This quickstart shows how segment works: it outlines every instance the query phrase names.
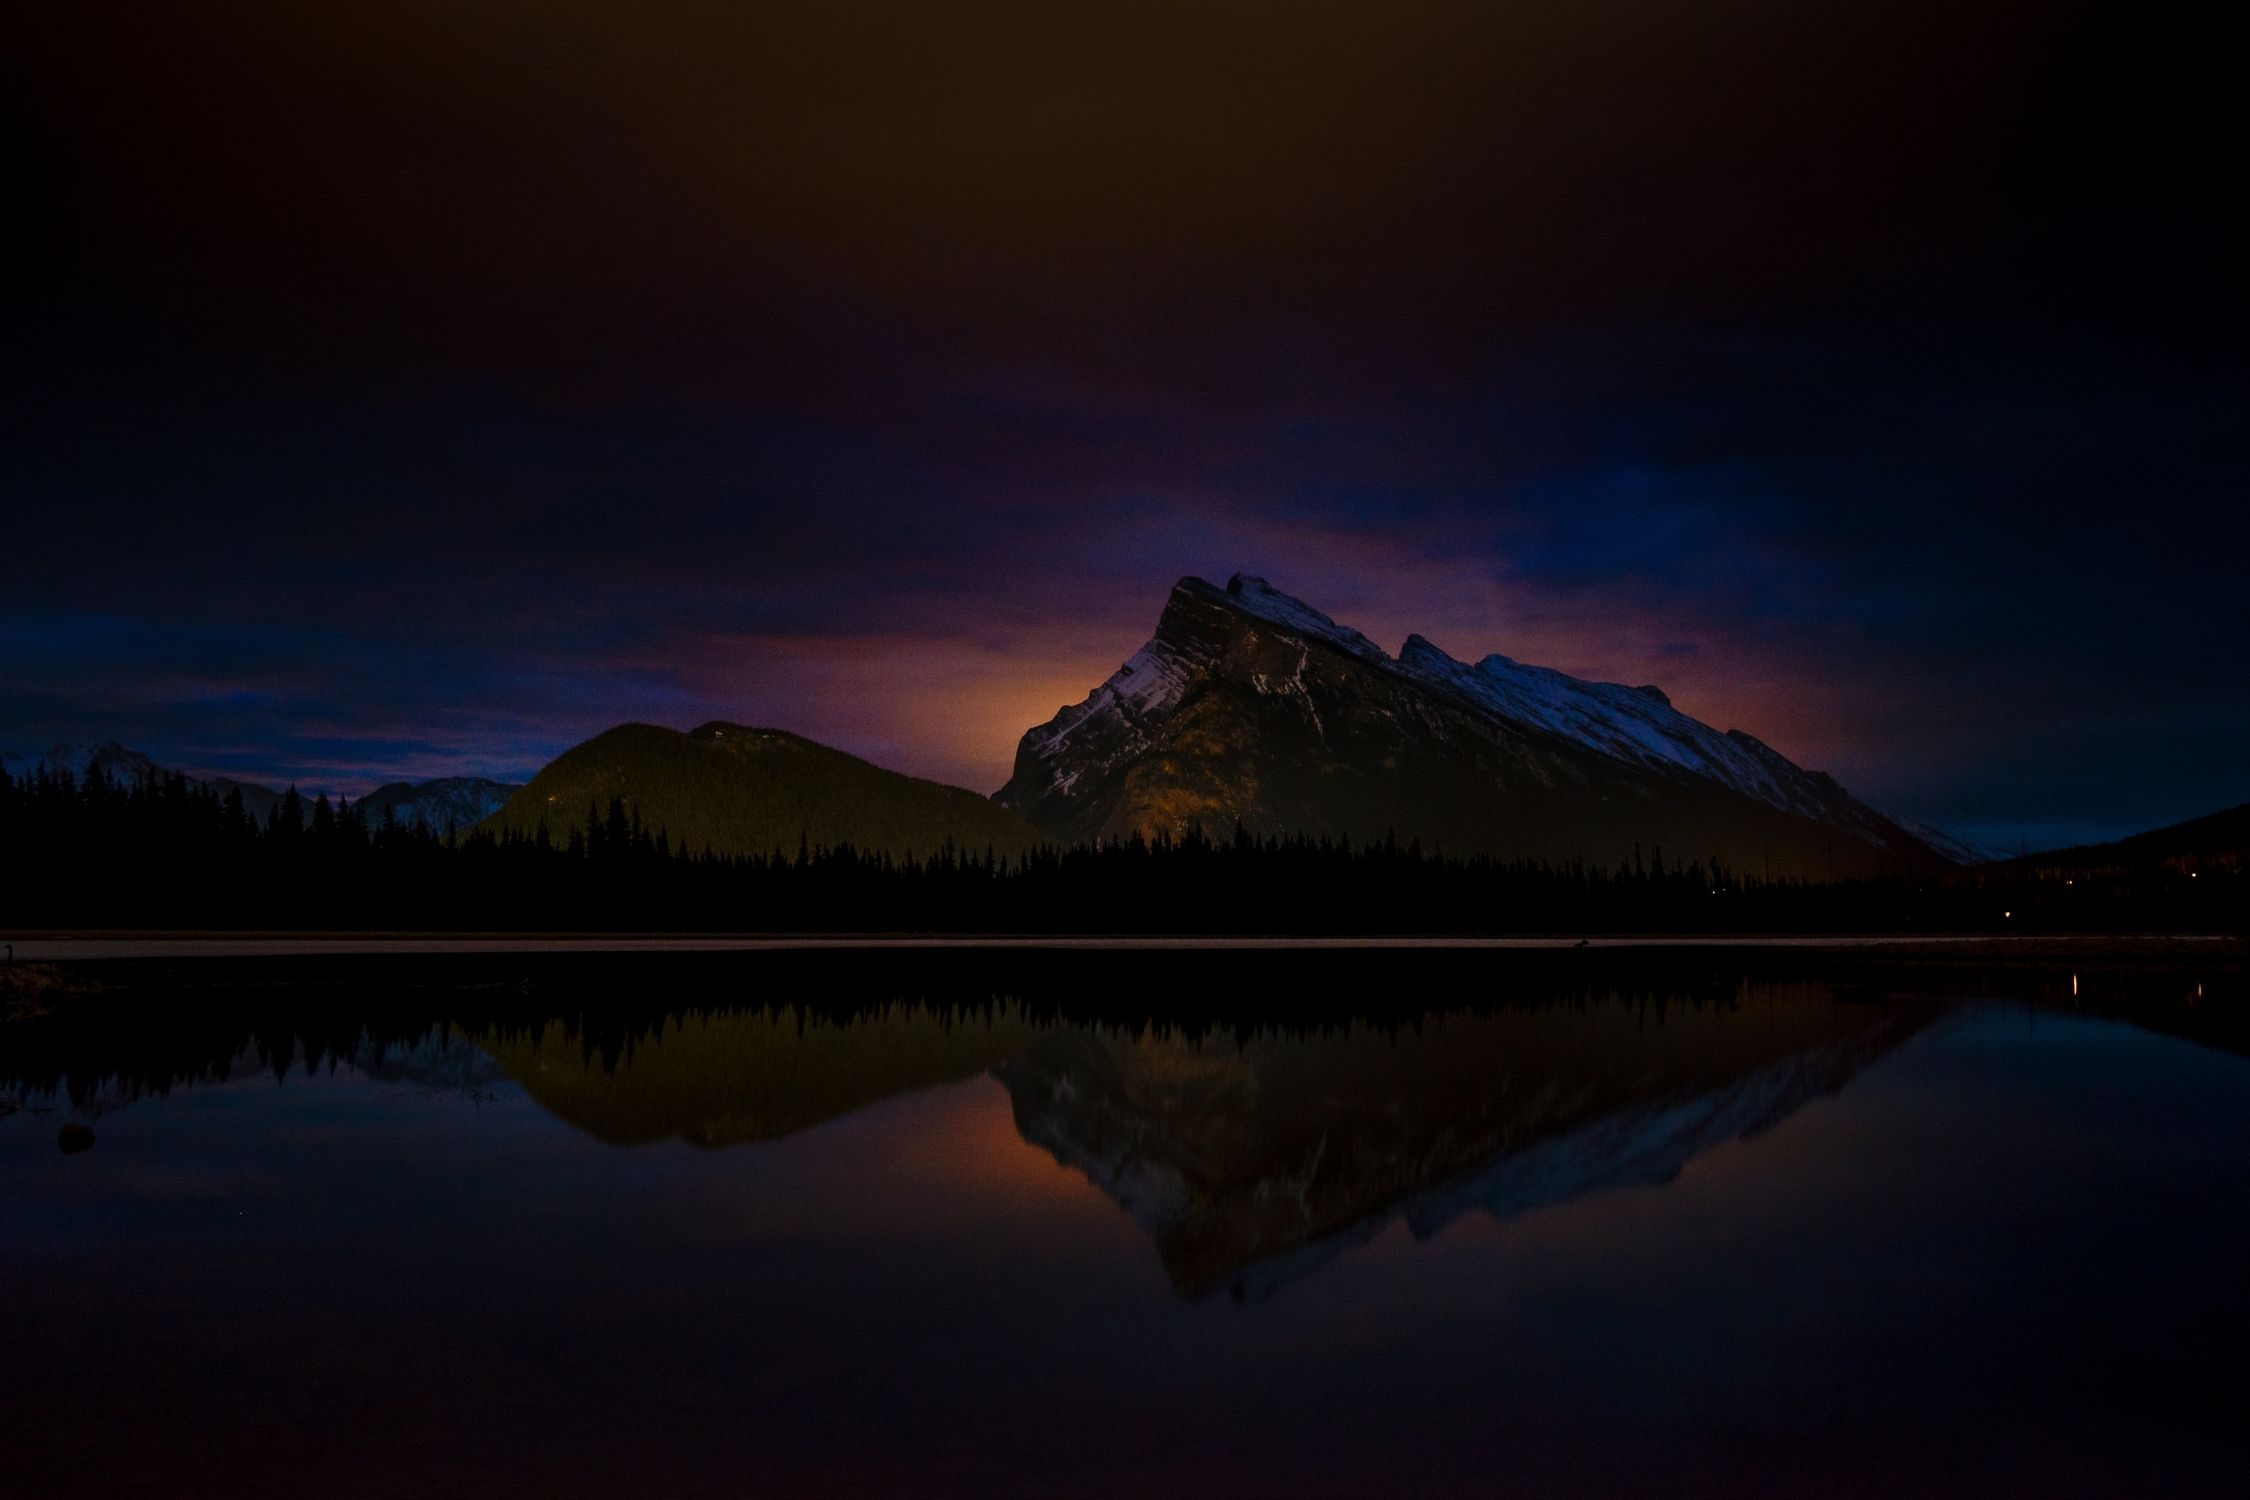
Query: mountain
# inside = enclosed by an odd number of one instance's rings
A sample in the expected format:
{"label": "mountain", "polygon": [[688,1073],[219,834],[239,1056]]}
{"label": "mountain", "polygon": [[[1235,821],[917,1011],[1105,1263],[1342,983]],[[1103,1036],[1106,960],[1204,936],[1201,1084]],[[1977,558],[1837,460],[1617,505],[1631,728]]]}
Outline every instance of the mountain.
{"label": "mountain", "polygon": [[1997,846],[1961,838],[1914,820],[1896,818],[1899,825],[1945,858],[1958,865],[1973,866],[2001,861],[2010,857],[2009,852]]}
{"label": "mountain", "polygon": [[713,721],[687,733],[645,724],[621,725],[575,747],[546,766],[493,817],[492,826],[531,834],[544,824],[557,841],[584,825],[589,808],[605,810],[615,798],[637,812],[644,824],[693,850],[737,854],[794,853],[802,839],[818,847],[849,843],[866,850],[927,857],[948,842],[964,850],[1018,853],[1043,842],[1039,832],[1010,811],[971,791],[897,773],[786,731]]}
{"label": "mountain", "polygon": [[2009,865],[2042,870],[2127,870],[2171,865],[2183,870],[2202,868],[2241,869],[2250,855],[2250,803],[2107,843],[2044,851],[2008,861]]}
{"label": "mountain", "polygon": [[43,769],[82,779],[97,768],[117,781],[132,782],[170,773],[156,765],[147,755],[110,740],[92,744],[56,743],[43,752],[8,751],[0,754],[0,767],[17,776]]}
{"label": "mountain", "polygon": [[1083,701],[1025,734],[1000,802],[1063,842],[1242,824],[1256,834],[1415,839],[1453,853],[1617,863],[1661,849],[1674,863],[1719,856],[1742,872],[1838,876],[1944,868],[1954,861],[1902,826],[1856,800],[1829,775],[1804,770],[1747,733],[1716,730],[1676,710],[1658,688],[1589,682],[1497,655],[1463,664],[1417,634],[1394,659],[1361,634],[1257,578],[1237,575],[1222,589],[1194,577],[1176,585],[1150,642]]}
{"label": "mountain", "polygon": [[[51,772],[65,772],[81,780],[98,769],[117,782],[128,785],[153,778],[172,776],[173,769],[156,764],[148,755],[111,740],[89,745],[57,744],[37,755],[11,753],[0,756],[0,766],[19,776],[43,767]],[[240,791],[247,814],[263,822],[281,801],[281,794],[272,788],[223,776],[202,778],[188,777],[189,782],[207,786],[223,797],[230,791]]]}
{"label": "mountain", "polygon": [[[452,826],[465,830],[494,814],[520,787],[483,778],[451,777],[419,783],[393,782],[354,802],[373,827],[381,825],[387,812],[406,825],[425,824],[441,832]],[[91,745],[58,744],[39,754],[0,754],[0,766],[19,776],[42,767],[80,779],[97,770],[126,785],[175,773],[143,753],[110,740]],[[209,787],[222,797],[239,790],[248,815],[264,823],[283,799],[275,788],[222,776],[189,778],[190,783]]]}
{"label": "mountain", "polygon": [[521,787],[478,777],[449,777],[417,784],[402,782],[390,783],[373,790],[354,804],[372,827],[381,825],[388,816],[403,825],[424,825],[442,833],[450,829],[467,830],[498,812]]}

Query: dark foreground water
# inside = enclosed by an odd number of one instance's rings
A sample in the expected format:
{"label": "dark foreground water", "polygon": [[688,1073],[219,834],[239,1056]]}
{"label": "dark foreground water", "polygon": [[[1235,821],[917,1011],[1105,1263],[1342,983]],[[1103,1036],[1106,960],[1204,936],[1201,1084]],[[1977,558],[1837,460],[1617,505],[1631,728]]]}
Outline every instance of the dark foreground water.
{"label": "dark foreground water", "polygon": [[893,979],[786,1002],[735,982],[684,996],[616,969],[600,992],[254,984],[96,1002],[0,1034],[0,1489],[15,1494],[644,1495],[2239,1494],[2250,1411],[2250,1068],[2193,976],[1982,982],[1694,975],[1467,985],[1451,974],[1294,1026],[1241,975],[1207,992],[1186,959],[1149,1017],[1081,1016],[1051,992],[924,1001]]}

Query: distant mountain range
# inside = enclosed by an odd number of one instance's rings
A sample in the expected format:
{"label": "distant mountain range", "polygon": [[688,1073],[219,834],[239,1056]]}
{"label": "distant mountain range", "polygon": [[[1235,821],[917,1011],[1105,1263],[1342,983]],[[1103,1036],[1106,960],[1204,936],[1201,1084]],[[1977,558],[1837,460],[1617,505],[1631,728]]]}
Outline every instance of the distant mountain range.
{"label": "distant mountain range", "polygon": [[[895,772],[783,730],[714,722],[686,733],[644,724],[620,725],[563,753],[523,787],[476,777],[383,785],[356,804],[370,819],[464,829],[480,824],[563,841],[616,799],[679,847],[735,854],[794,853],[801,842],[907,856],[954,848],[1014,854],[1037,846],[1203,831],[1421,844],[1426,851],[1596,865],[1721,859],[1740,874],[1816,878],[1911,873],[1993,861],[1995,854],[1868,807],[1826,774],[1806,770],[1743,730],[1720,731],[1676,709],[1660,688],[1588,681],[1495,654],[1467,664],[1412,634],[1394,658],[1359,632],[1258,578],[1237,574],[1222,588],[1189,576],[1175,585],[1149,642],[1085,698],[1023,734],[1009,781],[992,797]],[[2245,848],[2250,807],[2116,843],[2034,857],[2038,865],[2150,862]],[[17,774],[41,763],[80,775],[97,767],[127,782],[164,771],[143,754],[110,742],[0,758]],[[258,783],[208,778],[218,792],[239,791],[254,818],[269,817],[281,794]]]}
{"label": "distant mountain range", "polygon": [[[426,825],[438,831],[471,828],[499,810],[520,787],[483,778],[449,777],[418,783],[396,782],[380,787],[353,803],[373,825],[389,816],[406,825]],[[56,745],[41,753],[0,753],[0,765],[16,776],[43,767],[82,778],[98,769],[119,782],[130,783],[175,774],[143,753],[110,741],[89,745]],[[267,785],[225,777],[188,778],[191,782],[209,787],[222,796],[239,791],[247,814],[264,823],[280,803],[284,793]]]}
{"label": "distant mountain range", "polygon": [[1176,585],[1150,642],[1083,701],[1026,734],[998,800],[1063,842],[1241,823],[1255,833],[1412,840],[1450,853],[1612,863],[1662,852],[1676,861],[1720,857],[1746,873],[1833,875],[1906,872],[1958,863],[1958,851],[1942,849],[1740,730],[1720,732],[1676,710],[1658,687],[1589,682],[1494,654],[1470,666],[1414,635],[1395,659],[1361,634],[1257,578],[1237,575],[1222,589],[1192,577]]}
{"label": "distant mountain range", "polygon": [[649,829],[666,831],[675,845],[727,854],[795,854],[801,841],[816,846],[852,845],[897,856],[929,856],[948,843],[963,851],[1014,854],[1037,846],[1042,834],[1011,812],[975,792],[897,773],[786,731],[714,722],[688,733],[644,724],[621,725],[575,747],[548,764],[495,815],[492,826],[534,836],[542,825],[558,844],[617,799],[632,809]]}
{"label": "distant mountain range", "polygon": [[[143,753],[110,740],[88,745],[57,744],[42,752],[0,752],[0,766],[16,776],[43,768],[68,774],[81,779],[97,769],[120,783],[129,784],[173,774],[170,768],[160,766]],[[239,791],[249,815],[263,822],[282,799],[280,792],[260,784],[223,777],[190,778],[224,796],[228,791]]]}

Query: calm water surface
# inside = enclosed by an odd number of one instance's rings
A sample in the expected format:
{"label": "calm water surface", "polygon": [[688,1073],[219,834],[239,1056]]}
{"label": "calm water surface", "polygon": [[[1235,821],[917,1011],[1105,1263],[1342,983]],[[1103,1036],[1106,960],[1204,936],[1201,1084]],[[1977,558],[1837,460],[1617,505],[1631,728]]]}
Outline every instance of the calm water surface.
{"label": "calm water surface", "polygon": [[1795,979],[1404,1010],[1398,1024],[1204,1030],[1066,1023],[1003,998],[974,1009],[690,1006],[624,1022],[583,1014],[490,1021],[324,1023],[317,1042],[269,1021],[225,1025],[227,1000],[182,996],[212,1018],[150,1040],[122,1021],[0,1040],[0,1291],[10,1346],[0,1373],[0,1476],[12,1493],[564,1495],[2233,1494],[2250,1340],[2250,1061],[2193,1035],[2020,998],[1851,992]]}

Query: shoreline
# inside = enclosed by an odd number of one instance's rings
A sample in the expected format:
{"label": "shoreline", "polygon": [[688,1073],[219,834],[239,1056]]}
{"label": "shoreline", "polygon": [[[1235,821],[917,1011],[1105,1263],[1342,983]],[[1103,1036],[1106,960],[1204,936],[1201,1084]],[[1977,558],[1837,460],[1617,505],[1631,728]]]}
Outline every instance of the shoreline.
{"label": "shoreline", "polygon": [[1733,950],[1984,959],[2189,956],[2223,960],[2250,957],[2250,941],[2231,934],[1749,934],[1627,934],[1476,937],[1431,935],[1361,936],[828,934],[774,935],[665,934],[219,933],[164,932],[121,934],[39,934],[10,939],[17,963],[387,957],[795,954],[882,952],[1382,952],[1527,953],[1691,951],[1706,955]]}

